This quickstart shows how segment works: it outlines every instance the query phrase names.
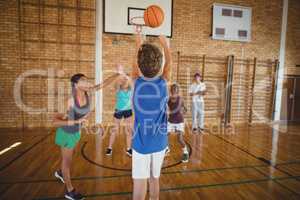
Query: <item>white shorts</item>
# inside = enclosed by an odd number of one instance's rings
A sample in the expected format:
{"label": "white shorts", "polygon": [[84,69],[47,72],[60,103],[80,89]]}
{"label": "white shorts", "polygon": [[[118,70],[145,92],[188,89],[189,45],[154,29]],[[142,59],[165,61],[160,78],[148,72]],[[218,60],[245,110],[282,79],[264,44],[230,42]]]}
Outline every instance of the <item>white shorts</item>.
{"label": "white shorts", "polygon": [[168,133],[177,131],[184,132],[184,127],[185,127],[184,123],[171,123],[169,121],[167,127]]}
{"label": "white shorts", "polygon": [[163,151],[147,154],[141,154],[133,150],[132,159],[132,178],[135,179],[146,179],[150,178],[150,175],[155,178],[159,178],[165,154],[165,148]]}

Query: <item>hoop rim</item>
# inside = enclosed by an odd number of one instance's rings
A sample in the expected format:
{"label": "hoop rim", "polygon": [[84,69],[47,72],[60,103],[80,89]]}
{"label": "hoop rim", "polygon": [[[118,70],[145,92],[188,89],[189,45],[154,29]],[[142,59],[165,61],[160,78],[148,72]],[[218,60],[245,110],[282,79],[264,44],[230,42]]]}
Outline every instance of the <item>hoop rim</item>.
{"label": "hoop rim", "polygon": [[130,18],[129,24],[131,25],[138,26],[146,26],[146,24],[144,23],[143,24],[135,23],[133,21],[134,19],[138,19],[142,18],[144,22],[144,18],[145,17],[140,17],[142,16],[138,17],[134,17]]}

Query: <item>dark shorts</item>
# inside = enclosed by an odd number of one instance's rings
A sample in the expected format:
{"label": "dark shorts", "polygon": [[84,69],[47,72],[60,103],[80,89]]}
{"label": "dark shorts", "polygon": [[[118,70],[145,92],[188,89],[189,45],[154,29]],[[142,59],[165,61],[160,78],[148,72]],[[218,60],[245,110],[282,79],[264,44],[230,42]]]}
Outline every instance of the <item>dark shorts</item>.
{"label": "dark shorts", "polygon": [[115,110],[114,116],[116,119],[120,119],[125,118],[125,119],[131,117],[132,115],[132,110],[125,110],[121,111],[119,110]]}

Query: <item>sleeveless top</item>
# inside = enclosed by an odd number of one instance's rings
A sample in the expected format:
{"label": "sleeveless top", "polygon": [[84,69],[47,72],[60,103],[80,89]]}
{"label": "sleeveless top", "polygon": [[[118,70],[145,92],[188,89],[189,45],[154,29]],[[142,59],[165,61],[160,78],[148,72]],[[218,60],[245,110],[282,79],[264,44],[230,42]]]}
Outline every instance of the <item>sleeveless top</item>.
{"label": "sleeveless top", "polygon": [[[77,102],[76,94],[75,92],[71,92],[73,93],[74,104],[70,109],[68,112],[68,119],[73,120],[77,120],[85,116],[90,110],[90,104],[88,95],[85,93],[86,100],[86,104],[85,105],[80,107],[78,100]],[[68,126],[63,126],[61,127],[65,132],[70,134],[74,134],[80,131],[81,124],[74,124],[74,125]]]}
{"label": "sleeveless top", "polygon": [[157,77],[150,79],[144,79],[143,77],[139,77],[134,84],[133,100],[134,118],[134,126],[132,144],[132,148],[137,152],[143,154],[148,154],[158,152],[163,150],[167,147],[168,143],[167,128],[167,107],[168,97],[167,82],[161,77]]}
{"label": "sleeveless top", "polygon": [[171,123],[183,123],[184,121],[183,113],[182,112],[182,108],[183,104],[182,100],[180,96],[176,97],[175,101],[172,101],[174,100],[170,98],[168,102],[169,109],[170,113],[169,112],[169,117],[168,121]]}
{"label": "sleeveless top", "polygon": [[119,89],[116,94],[116,104],[115,109],[119,111],[121,111],[130,110],[131,108],[131,93],[132,95],[131,89],[125,90]]}

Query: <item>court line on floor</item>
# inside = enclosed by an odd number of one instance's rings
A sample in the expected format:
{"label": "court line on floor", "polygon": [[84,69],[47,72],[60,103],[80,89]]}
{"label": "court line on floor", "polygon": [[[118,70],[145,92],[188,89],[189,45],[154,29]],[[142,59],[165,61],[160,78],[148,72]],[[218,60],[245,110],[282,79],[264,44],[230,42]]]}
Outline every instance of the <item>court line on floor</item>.
{"label": "court line on floor", "polygon": [[[225,170],[242,169],[251,169],[254,167],[268,167],[268,165],[243,165],[245,166],[225,167],[218,168],[198,169],[176,170],[172,171],[162,171],[162,175],[174,174],[183,173],[183,174],[188,173],[199,173],[213,171],[213,172],[217,172]],[[111,179],[125,177],[131,177],[131,173],[128,173],[120,175],[104,176],[99,176],[79,177],[74,177],[71,179],[72,181],[89,180],[107,179]],[[50,182],[58,182],[58,180],[56,179],[42,179],[38,180],[31,180],[25,181],[27,180],[21,181],[23,180],[10,182],[8,181],[4,182],[0,182],[0,184],[16,184],[31,183]]]}
{"label": "court line on floor", "polygon": [[[300,163],[300,160],[284,162],[285,163],[278,163],[274,165],[269,161],[271,160],[268,160],[262,157],[259,157],[253,154],[241,147],[234,143],[227,140],[222,137],[210,133],[210,135],[212,135],[218,138],[231,145],[244,152],[258,160],[265,163],[269,166],[274,167],[281,165],[286,165],[287,163],[292,164],[296,164]],[[283,173],[285,173],[284,171]]]}
{"label": "court line on floor", "polygon": [[2,166],[1,165],[0,171],[3,171],[4,170],[17,160],[23,156],[28,152],[39,144],[41,143],[48,138],[49,135],[50,137],[51,133],[50,133],[48,134],[44,137],[39,140],[28,148],[23,151],[17,155],[14,159],[10,160],[9,162]]}
{"label": "court line on floor", "polygon": [[246,150],[239,146],[234,143],[231,142],[227,140],[222,137],[219,136],[215,134],[211,134],[210,132],[210,135],[216,136],[215,137],[220,139],[221,140],[222,140],[227,143],[235,147],[241,151],[248,154],[249,155],[254,158],[262,162],[267,163],[262,159],[264,158],[258,157],[255,155]]}
{"label": "court line on floor", "polygon": [[[255,157],[257,157],[255,158],[267,164],[271,167],[272,167],[277,170],[289,176],[294,176],[294,175],[282,169],[278,168],[278,167],[280,164],[281,163],[273,165],[270,160],[268,160],[262,157],[258,157],[245,150],[243,151],[245,152]],[[223,138],[223,140],[228,142],[229,143],[233,145],[235,143],[232,143]],[[237,146],[239,145],[234,145],[236,147],[240,147],[238,148],[242,149],[244,148]],[[294,179],[300,182],[300,179],[298,178],[296,178]],[[296,163],[292,163],[290,164],[294,164]]]}
{"label": "court line on floor", "polygon": [[[294,176],[294,175],[284,170],[279,168],[276,166],[274,166],[275,169],[290,176]],[[300,182],[300,178],[296,178],[294,179]]]}
{"label": "court line on floor", "polygon": [[[296,195],[300,195],[300,193],[298,193],[295,191],[284,185],[276,180],[272,180],[281,187]],[[273,177],[268,175],[269,174],[266,174],[255,167],[252,168],[254,169],[259,173],[266,177]]]}
{"label": "court line on floor", "polygon": [[[259,165],[246,165],[242,166],[224,167],[217,168],[199,169],[190,169],[182,170],[166,171],[162,171],[162,174],[168,174],[187,173],[198,173],[210,171],[214,171],[216,172],[226,170],[237,169],[241,169],[257,167],[270,167],[272,166],[266,164],[263,164]],[[125,174],[118,175],[104,176],[92,176],[74,177],[73,176],[72,181],[89,180],[111,179],[116,178],[126,177],[130,177],[132,173],[127,173]],[[0,184],[19,184],[34,183],[53,182],[57,182],[57,179],[40,179],[36,180],[26,180],[6,181],[0,181]],[[297,161],[290,161],[283,163],[279,163],[280,166],[294,164],[300,164],[300,160],[295,160]]]}
{"label": "court line on floor", "polygon": [[300,164],[300,160],[293,160],[295,161],[290,161],[279,163],[278,162],[275,166],[287,165],[296,164]]}
{"label": "court line on floor", "polygon": [[[159,191],[163,192],[192,189],[207,188],[218,187],[231,186],[244,184],[248,184],[264,182],[276,180],[283,180],[292,179],[296,177],[292,177],[288,176],[289,177],[283,177],[273,178],[269,177],[260,179],[254,179],[241,181],[237,181],[213,184],[202,184],[188,185],[175,187],[163,188]],[[91,194],[85,196],[85,197],[90,198],[97,197],[112,196],[116,196],[131,195],[133,191],[126,191],[124,192],[107,192]],[[43,197],[39,198],[34,198],[34,200],[47,200],[64,199],[64,197]],[[300,177],[300,176],[296,176],[299,177]]]}
{"label": "court line on floor", "polygon": [[[127,168],[122,168],[106,166],[102,164],[100,164],[96,162],[89,158],[88,157],[85,153],[85,148],[88,142],[86,140],[82,146],[81,151],[81,153],[82,157],[88,162],[93,165],[106,169],[121,171],[125,171],[127,172],[132,170]],[[173,167],[181,164],[182,162],[181,160],[172,164],[162,167],[162,169],[165,169]],[[186,143],[190,151],[189,152],[189,157],[191,157],[192,153],[192,149],[190,144],[187,141]]]}
{"label": "court line on floor", "polygon": [[[217,172],[225,170],[242,169],[250,169],[258,167],[271,167],[268,165],[243,165],[245,166],[225,167],[218,168],[198,169],[176,170],[172,171],[164,171],[163,170],[162,175],[168,174],[172,174],[183,173],[183,174],[188,173],[199,173],[211,171]],[[103,176],[88,176],[78,177],[74,177],[70,180],[74,181],[87,180],[92,180],[111,179],[125,177],[131,177],[131,173],[128,173],[119,175]],[[19,184],[34,183],[53,182],[58,182],[58,180],[56,179],[40,179],[36,180],[24,180],[0,182],[0,184]],[[289,165],[290,163],[281,163],[281,165]],[[296,164],[300,164],[300,162]]]}
{"label": "court line on floor", "polygon": [[[240,150],[257,159],[258,160],[259,160],[265,163],[269,166],[272,167],[277,170],[283,173],[284,173],[289,176],[293,176],[293,175],[289,173],[284,170],[280,169],[275,165],[274,165],[269,161],[271,160],[268,160],[262,157],[259,157],[253,154],[239,146],[234,143],[231,142],[227,140],[222,137],[218,136],[214,134],[210,134],[224,141],[229,144],[230,144]],[[299,178],[295,178],[295,180],[300,181],[300,179]]]}

